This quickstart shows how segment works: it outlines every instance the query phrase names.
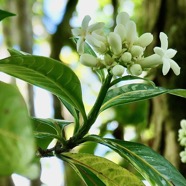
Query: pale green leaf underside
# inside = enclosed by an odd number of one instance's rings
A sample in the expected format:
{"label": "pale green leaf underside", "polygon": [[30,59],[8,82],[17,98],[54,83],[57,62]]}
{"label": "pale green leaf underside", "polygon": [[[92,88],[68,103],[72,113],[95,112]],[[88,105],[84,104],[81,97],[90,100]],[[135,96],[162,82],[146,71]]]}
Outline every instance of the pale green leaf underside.
{"label": "pale green leaf underside", "polygon": [[150,182],[152,186],[156,185],[161,186],[172,186],[172,182],[175,185],[184,186],[186,185],[186,181],[184,178],[173,165],[170,164],[167,160],[157,153],[150,148],[142,144],[131,142],[124,141],[113,139],[109,139],[107,138],[105,139],[98,136],[93,135],[89,137],[89,141],[91,140],[97,142],[98,142],[109,147],[115,151],[130,162],[139,172],[144,178]]}
{"label": "pale green leaf underside", "polygon": [[23,80],[34,85],[38,86],[47,90],[70,103],[72,105],[82,113],[85,118],[84,104],[83,106],[81,88],[79,80],[73,71],[68,67],[64,64],[60,62],[50,58],[40,56],[26,55],[13,55],[13,56],[0,60],[0,71],[4,72],[8,74]]}
{"label": "pale green leaf underside", "polygon": [[[127,170],[116,164],[111,161],[101,157],[95,156],[91,154],[79,153],[75,154],[71,153],[63,153],[60,158],[67,162],[76,166],[76,168],[80,167],[82,168],[79,168],[82,174],[89,174],[88,170],[89,171],[101,180],[105,185],[106,186],[142,186],[144,185],[137,177]],[[87,169],[88,171],[85,170]]]}
{"label": "pale green leaf underside", "polygon": [[[38,176],[39,172],[38,166],[36,164],[32,164],[32,162],[35,157],[35,150],[36,146],[33,133],[31,122],[28,113],[26,105],[20,93],[16,87],[2,82],[0,82],[0,141],[0,176],[7,176],[15,173],[27,176],[30,178],[35,178]],[[30,172],[30,170],[35,170],[35,172]]]}

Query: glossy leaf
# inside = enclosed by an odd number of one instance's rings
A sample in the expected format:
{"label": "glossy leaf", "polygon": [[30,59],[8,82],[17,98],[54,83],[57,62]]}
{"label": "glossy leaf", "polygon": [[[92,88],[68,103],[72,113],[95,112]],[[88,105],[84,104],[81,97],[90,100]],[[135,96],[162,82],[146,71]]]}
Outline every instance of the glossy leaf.
{"label": "glossy leaf", "polygon": [[94,141],[100,143],[109,147],[115,151],[130,162],[139,172],[143,177],[150,182],[152,186],[156,185],[161,186],[170,186],[175,185],[184,186],[186,185],[186,181],[184,177],[180,174],[176,168],[163,157],[154,151],[150,148],[142,144],[131,142],[124,141],[120,140],[112,139],[105,138],[105,139],[98,136],[93,135],[89,137],[89,141]]}
{"label": "glossy leaf", "polygon": [[61,131],[64,127],[71,123],[70,121],[63,120],[51,119],[33,118],[32,117],[34,128],[35,133],[34,133],[37,140],[37,146],[43,149],[46,149],[50,143],[51,143],[54,138],[59,139],[60,139]]}
{"label": "glossy leaf", "polygon": [[91,154],[77,153],[78,154],[68,153],[64,153],[59,157],[63,160],[75,166],[80,172],[83,176],[82,176],[84,180],[87,184],[89,186],[89,185],[112,186],[119,186],[123,185],[128,186],[140,186],[144,185],[137,177],[127,170],[116,164],[111,161],[101,157],[95,156]]}
{"label": "glossy leaf", "polygon": [[119,105],[133,102],[147,99],[163,94],[168,92],[169,91],[165,89],[160,87],[155,87],[152,85],[137,83],[133,84],[129,84],[119,87],[111,89],[108,91],[103,103],[102,108],[101,106],[101,111],[103,111],[108,108]]}
{"label": "glossy leaf", "polygon": [[15,86],[0,82],[0,123],[0,176],[7,176],[13,173],[21,174],[30,178],[36,178],[39,174],[39,170],[38,165],[32,162],[35,157],[35,152],[36,148],[31,121],[29,117],[26,105],[23,98],[18,90]]}
{"label": "glossy leaf", "polygon": [[68,103],[73,105],[76,109],[80,111],[85,120],[86,116],[82,99],[82,95],[80,83],[78,78],[76,75],[69,67],[62,63],[53,59],[45,57],[29,55],[15,55],[15,51],[13,56],[0,60],[0,71],[4,72],[8,74],[21,79],[27,82],[45,89],[56,95],[62,99],[66,100]]}
{"label": "glossy leaf", "polygon": [[15,16],[15,14],[2,10],[0,10],[0,21],[6,18],[11,16]]}
{"label": "glossy leaf", "polygon": [[155,86],[154,82],[149,80],[149,79],[139,77],[137,76],[127,75],[116,79],[112,81],[110,86],[112,86],[118,83],[123,81],[127,82],[128,81],[132,82],[132,81],[136,83],[136,81],[140,82],[144,84],[145,83],[150,85],[154,87],[155,87]]}

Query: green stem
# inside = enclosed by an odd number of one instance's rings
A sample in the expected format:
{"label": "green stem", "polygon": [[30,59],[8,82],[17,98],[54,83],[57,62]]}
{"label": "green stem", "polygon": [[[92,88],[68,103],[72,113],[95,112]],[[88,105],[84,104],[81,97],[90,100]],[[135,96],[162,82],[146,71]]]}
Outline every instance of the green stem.
{"label": "green stem", "polygon": [[112,75],[110,74],[108,74],[100,90],[99,94],[95,103],[88,116],[87,120],[75,135],[70,139],[71,143],[76,142],[77,144],[77,141],[84,137],[88,132],[91,127],[94,123],[97,118],[97,117],[99,113],[99,111],[102,105],[103,101],[110,86],[111,78],[112,80]]}

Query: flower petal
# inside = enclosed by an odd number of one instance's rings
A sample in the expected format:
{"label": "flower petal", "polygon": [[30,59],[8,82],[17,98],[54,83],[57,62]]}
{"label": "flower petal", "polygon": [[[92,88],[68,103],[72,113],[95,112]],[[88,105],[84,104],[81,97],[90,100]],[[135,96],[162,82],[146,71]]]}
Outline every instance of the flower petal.
{"label": "flower petal", "polygon": [[173,49],[169,49],[166,51],[166,55],[168,58],[172,58],[176,55],[177,51]]}
{"label": "flower petal", "polygon": [[160,32],[160,36],[161,46],[162,49],[167,50],[168,46],[168,39],[167,35],[163,32]]}
{"label": "flower petal", "polygon": [[170,69],[170,59],[166,58],[161,59],[163,60],[163,66],[162,71],[163,75],[166,75]]}
{"label": "flower petal", "polygon": [[81,29],[79,28],[73,28],[75,29],[71,29],[73,36],[80,36],[81,34]]}
{"label": "flower petal", "polygon": [[158,47],[154,47],[154,50],[155,54],[156,54],[162,57],[164,56],[164,50],[162,48]]}
{"label": "flower petal", "polygon": [[98,22],[94,24],[93,24],[88,27],[87,31],[91,33],[92,32],[96,30],[101,29],[103,28],[105,24],[102,22]]}
{"label": "flower petal", "polygon": [[82,23],[81,28],[82,26],[82,30],[86,31],[88,27],[89,21],[90,23],[91,17],[88,15],[86,15],[83,20]]}
{"label": "flower petal", "polygon": [[171,68],[176,75],[179,75],[180,74],[180,70],[181,68],[179,66],[174,60],[170,59],[170,64]]}
{"label": "flower petal", "polygon": [[80,55],[81,54],[84,52],[84,38],[82,37],[80,37],[77,42],[77,51]]}

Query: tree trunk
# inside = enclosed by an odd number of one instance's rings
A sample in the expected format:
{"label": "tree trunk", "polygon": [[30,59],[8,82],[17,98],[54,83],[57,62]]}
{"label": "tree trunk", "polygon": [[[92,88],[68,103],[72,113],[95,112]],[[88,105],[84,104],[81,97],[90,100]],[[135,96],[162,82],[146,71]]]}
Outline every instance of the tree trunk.
{"label": "tree trunk", "polygon": [[[156,75],[154,80],[157,86],[162,86],[168,88],[186,88],[186,82],[185,84],[186,74],[186,67],[185,60],[186,56],[185,52],[186,46],[186,37],[185,33],[186,29],[186,14],[185,9],[186,5],[186,1],[176,0],[178,1],[170,0],[166,0],[150,1],[146,0],[144,3],[144,6],[148,15],[146,15],[146,30],[152,32],[155,36],[155,40],[154,45],[158,45],[160,44],[158,36],[160,32],[164,32],[168,35],[169,39],[169,48],[175,48],[178,52],[174,58],[181,68],[181,73],[179,76],[175,76],[171,70],[166,76],[162,76],[161,69],[157,70]],[[183,175],[186,176],[185,168],[180,162],[179,152],[180,150],[179,144],[177,138],[178,134],[178,130],[180,127],[180,120],[186,117],[186,109],[185,111],[186,100],[182,98],[174,96],[168,95],[164,95],[154,98],[152,101],[152,107],[151,124],[154,129],[154,135],[155,133],[154,141],[152,147],[163,155],[176,167],[180,170]]]}

